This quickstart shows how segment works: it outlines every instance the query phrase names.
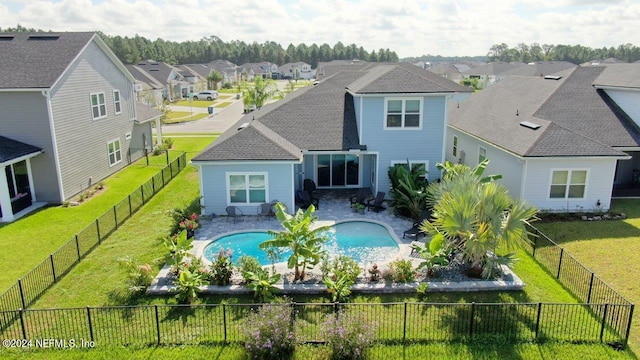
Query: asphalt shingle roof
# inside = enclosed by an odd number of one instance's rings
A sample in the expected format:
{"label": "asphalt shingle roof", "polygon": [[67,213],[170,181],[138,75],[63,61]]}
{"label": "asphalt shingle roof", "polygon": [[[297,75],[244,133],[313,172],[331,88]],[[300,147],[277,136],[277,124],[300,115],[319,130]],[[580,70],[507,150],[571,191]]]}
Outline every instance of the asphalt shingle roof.
{"label": "asphalt shingle roof", "polygon": [[640,88],[640,62],[629,64],[614,64],[606,66],[602,73],[598,76],[594,82],[594,86],[620,87],[631,88]]}
{"label": "asphalt shingle roof", "polygon": [[57,80],[81,51],[93,38],[96,34],[92,32],[60,32],[58,33],[6,33],[0,34],[0,88],[6,89],[19,88],[51,88]]}
{"label": "asphalt shingle roof", "polygon": [[40,152],[42,151],[42,149],[22,142],[18,141],[2,136],[0,136],[0,164],[29,154]]}

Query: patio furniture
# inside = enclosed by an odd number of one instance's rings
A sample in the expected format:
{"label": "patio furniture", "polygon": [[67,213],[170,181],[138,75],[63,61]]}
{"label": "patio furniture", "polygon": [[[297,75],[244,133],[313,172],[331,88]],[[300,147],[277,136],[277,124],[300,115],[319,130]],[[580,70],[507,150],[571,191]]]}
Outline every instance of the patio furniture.
{"label": "patio furniture", "polygon": [[270,203],[263,203],[258,206],[257,210],[258,220],[262,217],[267,217],[268,220],[272,214],[273,216],[272,208],[272,204]]}
{"label": "patio furniture", "polygon": [[236,223],[237,219],[244,219],[243,217],[244,215],[241,209],[234,206],[227,206],[226,208],[227,218],[227,222],[232,217],[234,221],[234,225]]}
{"label": "patio furniture", "polygon": [[431,216],[431,211],[427,210],[422,210],[419,220],[413,223],[412,228],[408,229],[403,232],[403,238],[407,237],[412,238],[417,240],[420,236],[424,236],[426,235],[420,228],[423,221],[429,219]]}
{"label": "patio furniture", "polygon": [[360,204],[365,205],[367,201],[367,199],[371,196],[371,192],[369,188],[359,188],[358,191],[357,195],[351,197],[350,199],[350,203],[353,208],[354,203],[355,204]]}
{"label": "patio furniture", "polygon": [[[311,179],[305,179],[303,182],[303,194],[308,193],[311,202],[315,204],[314,205],[318,210],[318,206],[319,200],[313,196],[313,192],[317,189],[315,182]],[[303,197],[302,195],[301,198]]]}
{"label": "patio furniture", "polygon": [[385,210],[387,208],[382,204],[386,201],[385,196],[385,192],[378,192],[375,198],[367,201],[367,205],[368,211],[372,210],[373,208],[373,211],[378,212],[382,210]]}
{"label": "patio furniture", "polygon": [[304,190],[301,194],[301,199],[299,203],[298,202],[299,207],[305,210],[311,205],[313,205],[317,209],[319,206],[319,200],[316,198],[312,198],[308,192]]}

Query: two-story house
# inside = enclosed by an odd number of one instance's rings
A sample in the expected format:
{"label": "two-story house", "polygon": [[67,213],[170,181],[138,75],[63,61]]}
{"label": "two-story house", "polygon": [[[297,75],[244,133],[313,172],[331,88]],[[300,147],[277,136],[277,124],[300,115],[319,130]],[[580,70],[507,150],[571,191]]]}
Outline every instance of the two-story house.
{"label": "two-story house", "polygon": [[304,62],[296,62],[294,63],[287,63],[279,67],[278,71],[282,79],[302,79],[309,80],[316,77],[316,73],[314,69],[311,68],[311,65]]}
{"label": "two-story house", "polygon": [[200,168],[200,184],[203,209],[207,214],[224,212],[228,205],[238,206],[246,213],[253,213],[258,204],[275,200],[283,201],[289,209],[295,209],[295,190],[302,190],[304,179],[312,179],[321,189],[369,188],[373,193],[389,191],[388,167],[398,163],[426,164],[431,181],[440,177],[435,164],[444,160],[444,146],[448,99],[457,93],[469,93],[468,89],[408,63],[372,64],[341,71],[320,81],[317,85],[294,92],[280,101],[268,105],[247,115],[191,161]]}
{"label": "two-story house", "polygon": [[453,162],[459,162],[474,166],[487,157],[490,161],[486,171],[503,175],[501,181],[509,190],[511,196],[525,199],[544,211],[579,211],[609,210],[612,196],[631,194],[636,196],[640,195],[640,64],[622,64],[620,65],[576,67],[545,77],[508,78],[458,103],[452,103],[449,112],[446,158]]}
{"label": "two-story house", "polygon": [[152,147],[151,124],[137,115],[134,91],[134,78],[97,34],[91,32],[61,33],[0,33],[0,174],[0,207],[2,221],[11,221],[38,204],[63,202],[124,167],[127,163],[129,152]]}

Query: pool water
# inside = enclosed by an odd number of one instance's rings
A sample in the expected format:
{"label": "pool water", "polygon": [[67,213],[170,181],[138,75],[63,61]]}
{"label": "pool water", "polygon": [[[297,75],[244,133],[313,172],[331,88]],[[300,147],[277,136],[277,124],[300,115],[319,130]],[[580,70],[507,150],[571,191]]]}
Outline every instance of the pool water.
{"label": "pool water", "polygon": [[[399,250],[399,246],[385,226],[371,222],[361,221],[349,221],[332,225],[327,232],[328,241],[323,245],[331,256],[342,255],[348,256],[360,263],[380,262],[396,255]],[[263,266],[271,263],[265,251],[258,248],[259,244],[274,237],[264,232],[245,232],[223,236],[207,245],[204,250],[204,257],[210,261],[213,261],[221,248],[233,250],[233,260],[237,261],[241,256],[246,255],[256,257]],[[291,254],[290,250],[285,248],[277,262],[285,261]]]}

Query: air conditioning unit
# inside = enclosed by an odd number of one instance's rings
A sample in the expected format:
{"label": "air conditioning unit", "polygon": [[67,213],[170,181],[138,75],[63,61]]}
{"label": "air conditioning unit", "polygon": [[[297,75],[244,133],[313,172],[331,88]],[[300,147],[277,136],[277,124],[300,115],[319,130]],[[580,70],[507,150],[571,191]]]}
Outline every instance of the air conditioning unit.
{"label": "air conditioning unit", "polygon": [[460,150],[459,153],[458,163],[460,164],[464,164],[465,158],[465,152],[462,150]]}

